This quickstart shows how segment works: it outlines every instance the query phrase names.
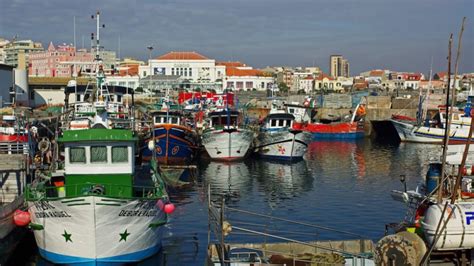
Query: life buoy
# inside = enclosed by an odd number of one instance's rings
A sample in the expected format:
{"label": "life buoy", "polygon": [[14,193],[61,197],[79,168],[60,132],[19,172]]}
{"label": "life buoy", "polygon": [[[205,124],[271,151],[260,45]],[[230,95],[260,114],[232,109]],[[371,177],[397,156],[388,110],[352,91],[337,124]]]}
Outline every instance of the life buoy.
{"label": "life buoy", "polygon": [[100,195],[104,195],[105,193],[105,187],[102,185],[95,185],[91,188],[90,192],[93,194]]}

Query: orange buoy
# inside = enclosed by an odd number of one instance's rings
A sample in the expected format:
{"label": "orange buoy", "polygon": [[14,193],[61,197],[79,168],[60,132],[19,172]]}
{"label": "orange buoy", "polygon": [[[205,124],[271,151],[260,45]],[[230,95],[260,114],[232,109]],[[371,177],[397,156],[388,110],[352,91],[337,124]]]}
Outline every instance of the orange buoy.
{"label": "orange buoy", "polygon": [[26,226],[30,223],[31,219],[30,214],[29,212],[20,210],[16,210],[13,215],[13,219],[16,226],[18,226],[22,227]]}

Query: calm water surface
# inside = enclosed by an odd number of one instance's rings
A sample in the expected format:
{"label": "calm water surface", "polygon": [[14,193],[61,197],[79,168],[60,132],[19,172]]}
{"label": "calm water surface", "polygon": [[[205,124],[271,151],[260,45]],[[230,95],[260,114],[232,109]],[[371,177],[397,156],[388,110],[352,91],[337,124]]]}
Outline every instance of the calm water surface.
{"label": "calm water surface", "polygon": [[[234,163],[200,162],[198,175],[195,184],[189,188],[173,192],[171,198],[177,207],[166,229],[163,252],[140,265],[203,265],[206,256],[208,239],[208,224],[206,194],[210,184],[212,198],[218,200],[224,196],[227,206],[267,215],[300,221],[351,232],[376,241],[383,236],[385,224],[399,221],[404,217],[405,207],[401,203],[393,201],[390,196],[390,190],[403,188],[398,177],[404,173],[409,188],[413,188],[419,180],[426,172],[428,160],[438,155],[440,146],[412,144],[390,144],[368,139],[358,141],[317,141],[312,143],[304,160],[290,164],[264,160],[252,157],[243,162]],[[226,216],[233,225],[254,230],[301,240],[346,239],[354,239],[356,236],[297,225],[292,225],[268,218],[257,217],[229,211]],[[230,242],[269,242],[277,240],[248,234],[234,230],[226,240]],[[36,261],[37,265],[51,265],[39,258],[33,251],[32,261]],[[35,248],[32,245],[20,248],[21,254]]]}

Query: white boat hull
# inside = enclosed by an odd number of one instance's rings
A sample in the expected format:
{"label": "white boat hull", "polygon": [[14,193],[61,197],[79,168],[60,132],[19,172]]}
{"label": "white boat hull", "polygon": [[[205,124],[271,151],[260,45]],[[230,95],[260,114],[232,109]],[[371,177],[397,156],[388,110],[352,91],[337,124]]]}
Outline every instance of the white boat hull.
{"label": "white boat hull", "polygon": [[283,130],[285,131],[268,131],[260,133],[258,137],[258,142],[256,150],[260,156],[277,159],[287,160],[298,159],[303,157],[307,150],[308,144],[311,139],[311,134],[307,132],[299,131]]}
{"label": "white boat hull", "polygon": [[233,130],[214,130],[203,133],[202,138],[202,143],[204,146],[211,159],[218,160],[232,161],[242,159],[247,155],[251,146],[253,142],[253,134],[254,134],[251,130],[243,129],[235,129]]}
{"label": "white boat hull", "polygon": [[43,229],[36,229],[34,233],[41,256],[54,263],[79,264],[125,263],[140,261],[156,253],[161,247],[163,226],[166,222],[166,215],[157,205],[157,200],[138,200],[118,199],[96,196],[85,196],[76,198],[56,200],[28,202],[32,223],[43,227]]}
{"label": "white boat hull", "polygon": [[[424,126],[419,126],[401,121],[391,119],[391,121],[395,128],[402,142],[432,143],[442,143],[445,133],[445,129],[441,128],[428,127]],[[462,126],[457,126],[453,127],[450,131],[450,145],[457,142],[462,143],[467,141],[468,134],[469,130],[469,126],[466,125]]]}

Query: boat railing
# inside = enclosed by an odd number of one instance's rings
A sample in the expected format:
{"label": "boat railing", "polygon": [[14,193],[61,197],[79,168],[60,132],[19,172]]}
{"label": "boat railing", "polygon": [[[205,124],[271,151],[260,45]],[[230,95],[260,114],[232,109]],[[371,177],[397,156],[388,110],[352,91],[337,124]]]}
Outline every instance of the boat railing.
{"label": "boat railing", "polygon": [[0,142],[0,154],[28,154],[29,150],[28,143],[24,142]]}
{"label": "boat railing", "polygon": [[[208,240],[209,244],[215,246],[214,252],[221,265],[227,265],[231,263],[232,247],[243,248],[249,248],[260,251],[267,257],[271,255],[281,255],[285,252],[293,262],[302,260],[301,255],[310,253],[317,254],[338,254],[335,256],[343,257],[352,262],[352,265],[358,265],[372,259],[374,246],[372,241],[369,237],[338,229],[306,222],[268,215],[226,206],[224,196],[221,201],[217,200],[211,200],[210,187],[208,187],[208,215],[209,223]],[[336,234],[346,235],[351,237],[347,240],[306,241],[310,238],[313,239],[316,235],[315,231],[324,231],[329,232],[333,235]],[[238,243],[231,243],[232,235],[236,236],[241,235],[251,236],[253,240],[259,237],[265,239],[260,243],[251,242],[246,244]],[[301,230],[302,226],[308,228],[306,232]],[[214,237],[211,244],[211,232],[213,232]],[[258,221],[259,217],[263,220],[260,224]],[[292,226],[299,229],[292,230]],[[271,220],[271,226],[267,223]],[[226,216],[225,212],[231,213]]]}
{"label": "boat railing", "polygon": [[84,102],[86,103],[78,103],[74,104],[74,109],[76,114],[95,114],[95,107],[90,103]]}
{"label": "boat railing", "polygon": [[53,185],[47,185],[43,183],[34,183],[26,187],[25,196],[28,201],[51,200],[73,198],[85,196],[97,196],[113,198],[130,199],[157,199],[162,198],[163,194],[162,189],[157,186],[133,186],[117,184],[80,183],[76,184],[55,186]]}

